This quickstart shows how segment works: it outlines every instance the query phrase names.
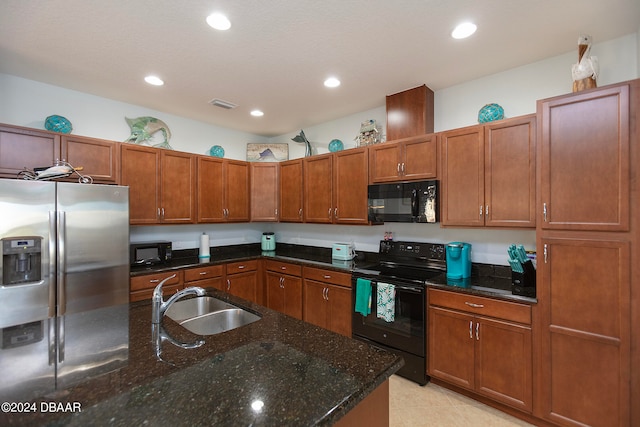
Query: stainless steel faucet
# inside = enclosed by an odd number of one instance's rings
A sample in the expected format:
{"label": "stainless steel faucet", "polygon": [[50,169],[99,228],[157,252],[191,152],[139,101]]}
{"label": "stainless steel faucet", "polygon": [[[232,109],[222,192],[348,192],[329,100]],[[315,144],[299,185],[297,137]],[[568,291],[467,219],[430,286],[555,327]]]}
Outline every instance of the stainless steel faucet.
{"label": "stainless steel faucet", "polygon": [[175,302],[185,296],[189,295],[206,296],[206,291],[200,287],[191,287],[183,289],[170,297],[167,301],[163,301],[163,293],[162,288],[165,283],[176,276],[176,274],[174,274],[164,279],[158,284],[154,290],[152,300],[152,323],[157,324],[161,323],[162,318],[167,309]]}

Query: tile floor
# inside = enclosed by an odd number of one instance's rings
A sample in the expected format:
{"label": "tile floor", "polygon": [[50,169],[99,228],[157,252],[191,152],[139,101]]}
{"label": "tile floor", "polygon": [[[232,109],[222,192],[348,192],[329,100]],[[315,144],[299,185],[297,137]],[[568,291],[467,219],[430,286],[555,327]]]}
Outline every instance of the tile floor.
{"label": "tile floor", "polygon": [[390,378],[390,427],[418,427],[422,426],[445,427],[526,427],[532,425],[467,397],[430,383],[425,386],[420,386],[400,376],[394,375]]}

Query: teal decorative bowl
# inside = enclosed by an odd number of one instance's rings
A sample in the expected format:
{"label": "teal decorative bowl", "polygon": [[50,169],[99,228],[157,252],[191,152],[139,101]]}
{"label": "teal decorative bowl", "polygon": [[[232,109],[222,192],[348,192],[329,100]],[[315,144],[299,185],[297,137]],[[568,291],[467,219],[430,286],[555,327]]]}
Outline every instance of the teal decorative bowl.
{"label": "teal decorative bowl", "polygon": [[334,139],[330,142],[328,147],[330,152],[335,152],[343,150],[344,148],[342,141],[338,139]]}
{"label": "teal decorative bowl", "polygon": [[62,116],[56,115],[50,115],[45,120],[45,128],[50,131],[68,134],[72,131],[72,125],[70,121],[66,118]]}
{"label": "teal decorative bowl", "polygon": [[500,120],[504,118],[504,110],[500,105],[495,103],[491,103],[484,106],[479,110],[478,117],[478,122],[481,123],[492,122],[490,121]]}
{"label": "teal decorative bowl", "polygon": [[210,156],[216,157],[223,158],[225,153],[224,148],[218,145],[215,145],[210,148],[209,153]]}

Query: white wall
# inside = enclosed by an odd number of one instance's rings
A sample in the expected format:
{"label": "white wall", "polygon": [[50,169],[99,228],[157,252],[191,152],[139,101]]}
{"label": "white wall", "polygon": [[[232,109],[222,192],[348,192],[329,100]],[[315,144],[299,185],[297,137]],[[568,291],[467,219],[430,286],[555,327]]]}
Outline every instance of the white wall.
{"label": "white wall", "polygon": [[170,145],[176,150],[205,155],[211,146],[218,144],[225,148],[225,158],[246,159],[246,142],[268,142],[266,138],[248,133],[237,131],[142,107],[17,77],[0,73],[0,123],[44,129],[44,121],[47,116],[54,114],[62,115],[70,120],[73,126],[73,134],[117,141],[123,141],[130,136],[130,129],[124,117],[133,118],[143,116],[152,116],[164,121],[172,133]]}
{"label": "white wall", "polygon": [[[290,159],[304,156],[305,147],[290,140],[300,131],[296,128],[289,134],[267,139],[140,107],[11,76],[0,74],[0,122],[43,129],[44,117],[58,113],[72,120],[75,134],[122,141],[129,136],[129,129],[123,118],[147,115],[159,118],[168,123],[173,134],[171,145],[178,150],[201,154],[206,152],[211,145],[225,141],[226,158],[245,159],[245,142],[281,142],[290,144]],[[465,241],[473,244],[472,261],[506,265],[506,247],[511,243],[524,244],[527,249],[535,249],[535,232],[530,230],[441,229],[438,225],[414,224],[387,224],[383,226],[345,226],[305,224],[254,223],[250,224],[210,224],[179,226],[131,227],[131,240],[170,239],[177,249],[198,247],[200,233],[205,232],[210,235],[212,246],[259,242],[262,231],[274,231],[279,242],[330,247],[333,242],[355,242],[357,250],[375,251],[385,231],[393,231],[395,239],[438,242]],[[485,103],[496,102],[503,105],[507,118],[535,112],[536,100],[571,92],[570,66],[577,60],[577,47],[575,51],[441,90],[435,91],[435,132],[477,123],[477,112]],[[599,58],[601,71],[598,81],[599,86],[640,77],[640,28],[638,33],[594,45],[591,53]],[[346,149],[352,147],[362,121],[374,118],[384,128],[386,119],[384,98],[381,94],[381,106],[337,120],[304,129],[305,133],[314,146],[316,153],[325,153],[331,139],[342,139]]]}

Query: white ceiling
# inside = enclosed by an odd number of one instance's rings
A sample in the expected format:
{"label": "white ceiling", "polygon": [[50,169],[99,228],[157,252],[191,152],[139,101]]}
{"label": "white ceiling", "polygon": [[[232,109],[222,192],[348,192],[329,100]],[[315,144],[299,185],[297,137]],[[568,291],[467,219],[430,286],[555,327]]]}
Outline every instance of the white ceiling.
{"label": "white ceiling", "polygon": [[[577,41],[579,34],[590,34],[597,43],[637,32],[640,27],[640,0],[230,0],[0,0],[0,73],[10,74],[137,105],[233,129],[266,136],[278,135],[384,105],[385,96],[426,83],[434,91],[501,71],[574,50],[577,58]],[[479,27],[475,35],[465,40],[454,40],[448,35],[456,23],[472,19]],[[216,10],[225,13],[233,23],[230,30],[220,33],[207,26],[205,17]],[[226,110],[207,104],[216,97],[239,105],[234,110]],[[148,86],[142,79],[149,74],[157,74],[167,83],[161,87]],[[332,74],[341,79],[342,85],[334,90],[323,87],[323,80]],[[253,118],[248,112],[256,107],[266,112],[262,118]]]}

